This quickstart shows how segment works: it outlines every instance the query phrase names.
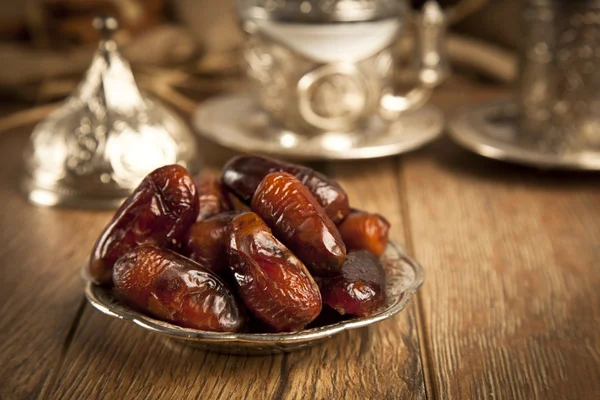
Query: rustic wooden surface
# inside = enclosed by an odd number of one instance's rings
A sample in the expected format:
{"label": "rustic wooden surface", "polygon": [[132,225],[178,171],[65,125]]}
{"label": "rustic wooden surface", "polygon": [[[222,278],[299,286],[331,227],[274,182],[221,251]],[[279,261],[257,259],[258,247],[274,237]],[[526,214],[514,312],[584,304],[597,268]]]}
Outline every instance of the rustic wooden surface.
{"label": "rustic wooden surface", "polygon": [[[85,303],[79,270],[95,238],[111,214],[38,208],[27,204],[18,190],[21,152],[31,126],[21,126],[0,132],[0,201],[6,211],[0,215],[0,273],[0,399],[57,398],[119,398],[326,399],[360,398],[383,399],[435,398],[470,399],[600,399],[600,174],[543,172],[487,160],[471,154],[443,139],[409,155],[373,161],[332,163],[316,165],[340,180],[356,206],[385,213],[394,225],[392,233],[427,269],[426,283],[410,306],[396,317],[372,327],[342,334],[319,347],[281,356],[259,357],[222,356],[171,344],[139,328],[100,314]],[[437,92],[434,102],[449,113],[461,106],[508,94],[507,90],[455,79]],[[204,143],[206,157],[215,168],[232,153]]]}

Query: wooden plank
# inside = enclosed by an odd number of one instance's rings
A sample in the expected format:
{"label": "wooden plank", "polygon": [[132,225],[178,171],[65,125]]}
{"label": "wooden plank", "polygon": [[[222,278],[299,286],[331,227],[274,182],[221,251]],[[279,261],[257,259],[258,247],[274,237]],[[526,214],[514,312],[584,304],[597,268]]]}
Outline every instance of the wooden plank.
{"label": "wooden plank", "polygon": [[[407,222],[413,239],[414,255],[428,268],[427,281],[419,297],[428,378],[432,383],[428,389],[430,397],[445,399],[585,399],[600,398],[600,299],[598,295],[600,284],[600,188],[598,174],[543,172],[484,159],[461,149],[444,139],[427,149],[408,156],[400,175],[407,192]],[[448,92],[437,98],[448,112],[464,102],[496,97],[494,91],[481,92],[475,97]]]}
{"label": "wooden plank", "polygon": [[39,394],[47,380],[52,378],[59,368],[64,350],[68,344],[70,328],[78,316],[78,309],[83,305],[82,285],[79,273],[79,268],[91,245],[92,235],[106,222],[107,214],[92,214],[84,212],[41,208],[28,204],[18,189],[22,152],[31,127],[0,134],[0,203],[4,209],[0,216],[0,275],[0,366],[0,398],[32,398]]}
{"label": "wooden plank", "polygon": [[51,393],[51,398],[72,399],[90,398],[141,399],[190,399],[205,398],[210,399],[261,398],[271,398],[278,389],[282,356],[266,357],[242,357],[213,354],[163,339],[140,328],[105,316],[87,306],[80,328],[75,336],[64,363],[64,368]]}
{"label": "wooden plank", "polygon": [[[411,305],[395,317],[370,327],[343,333],[321,346],[313,348],[305,352],[288,354],[285,362],[287,375],[284,375],[284,399],[425,399],[425,391],[418,339],[414,302],[414,297]],[[353,206],[386,215],[392,225],[391,238],[405,244],[398,179],[395,159],[373,161],[349,162],[332,166],[331,172],[347,191]]]}
{"label": "wooden plank", "polygon": [[[119,398],[163,398],[167,399],[206,398],[234,399],[239,398],[339,398],[343,394],[348,396],[361,394],[370,399],[380,394],[387,398],[424,398],[424,392],[414,312],[411,308],[398,317],[372,328],[343,334],[323,345],[310,350],[282,356],[264,357],[249,357],[216,355],[183,346],[165,346],[162,340],[139,328],[108,318],[87,306],[79,331],[74,337],[59,378],[50,394],[56,398],[108,397]],[[340,169],[343,184],[347,187],[356,205],[388,214],[394,227],[393,237],[402,242],[402,226],[398,209],[396,179],[393,161],[373,162],[367,172],[350,166]],[[377,194],[370,190],[373,184],[383,182],[385,189]]]}

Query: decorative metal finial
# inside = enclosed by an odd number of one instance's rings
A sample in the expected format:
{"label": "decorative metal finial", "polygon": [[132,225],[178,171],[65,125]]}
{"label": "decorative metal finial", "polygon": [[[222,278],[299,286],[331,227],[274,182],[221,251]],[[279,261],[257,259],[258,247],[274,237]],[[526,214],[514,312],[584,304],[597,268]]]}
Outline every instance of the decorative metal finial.
{"label": "decorative metal finial", "polygon": [[83,80],[60,108],[35,127],[25,154],[26,174],[23,185],[30,201],[41,205],[94,208],[116,208],[150,171],[165,164],[178,163],[195,172],[198,166],[196,142],[187,125],[172,111],[156,100],[139,91],[128,63],[122,57],[115,42],[111,39],[119,24],[114,17],[98,17],[92,22],[104,37]]}
{"label": "decorative metal finial", "polygon": [[112,16],[106,15],[108,16],[101,16],[94,18],[92,24],[94,28],[102,34],[103,38],[108,39],[112,38],[113,34],[119,29],[119,24],[116,18]]}

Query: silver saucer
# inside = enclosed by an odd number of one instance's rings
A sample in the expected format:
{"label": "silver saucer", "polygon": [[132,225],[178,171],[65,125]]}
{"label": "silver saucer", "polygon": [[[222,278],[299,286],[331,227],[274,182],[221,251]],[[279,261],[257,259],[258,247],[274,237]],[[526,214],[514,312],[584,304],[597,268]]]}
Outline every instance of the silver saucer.
{"label": "silver saucer", "polygon": [[179,342],[209,351],[228,354],[246,354],[261,355],[288,352],[311,347],[343,331],[367,326],[391,317],[405,308],[410,298],[422,284],[424,279],[424,269],[415,261],[409,257],[401,246],[390,241],[382,258],[387,274],[387,284],[386,288],[387,302],[379,312],[367,318],[354,318],[333,324],[291,333],[224,333],[203,331],[185,328],[152,318],[122,303],[115,295],[111,289],[93,284],[86,276],[84,267],[83,274],[86,281],[85,294],[91,305],[106,315],[131,322],[149,331]]}
{"label": "silver saucer", "polygon": [[373,117],[367,124],[367,128],[359,133],[325,133],[314,136],[305,136],[270,124],[270,118],[248,94],[236,94],[217,97],[203,102],[197,109],[192,118],[192,124],[199,134],[223,146],[245,153],[258,153],[292,159],[315,160],[366,159],[394,155],[413,150],[431,141],[440,135],[444,126],[444,118],[442,112],[432,105],[426,105],[420,109],[402,114],[390,124],[377,117]]}
{"label": "silver saucer", "polygon": [[527,145],[520,137],[517,126],[518,108],[511,100],[493,102],[463,109],[454,115],[449,122],[449,135],[459,144],[476,153],[489,158],[546,169],[585,170],[600,170],[600,152],[594,151],[585,151],[574,153],[542,151],[534,146]]}

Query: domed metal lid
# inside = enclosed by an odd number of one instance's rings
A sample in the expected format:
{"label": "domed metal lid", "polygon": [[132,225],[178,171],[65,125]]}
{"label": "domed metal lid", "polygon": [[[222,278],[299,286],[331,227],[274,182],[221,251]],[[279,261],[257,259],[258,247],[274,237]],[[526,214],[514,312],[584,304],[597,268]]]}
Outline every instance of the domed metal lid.
{"label": "domed metal lid", "polygon": [[30,201],[41,205],[92,208],[114,208],[120,204],[149,172],[162,165],[177,163],[195,172],[198,167],[196,141],[186,124],[170,109],[139,91],[128,63],[123,59],[111,37],[117,26],[117,22],[113,17],[95,19],[94,26],[105,34],[105,39],[101,41],[87,73],[78,87],[65,101],[63,105],[35,127],[24,155],[26,171],[23,187]]}

